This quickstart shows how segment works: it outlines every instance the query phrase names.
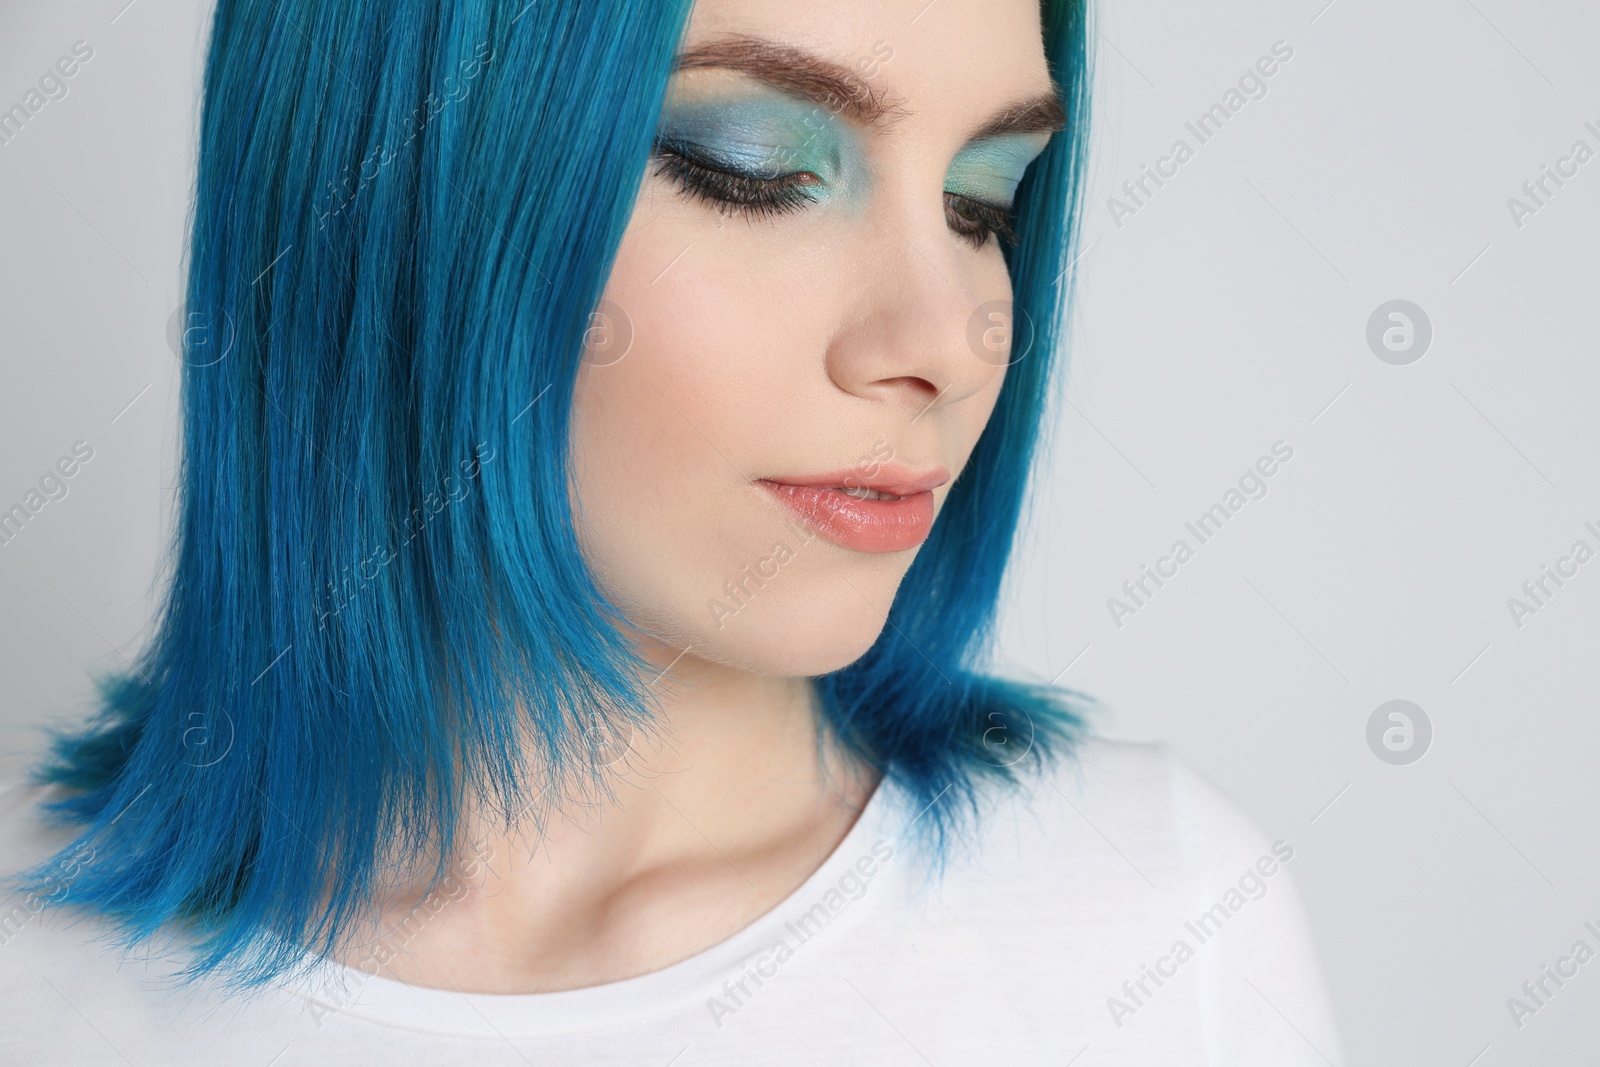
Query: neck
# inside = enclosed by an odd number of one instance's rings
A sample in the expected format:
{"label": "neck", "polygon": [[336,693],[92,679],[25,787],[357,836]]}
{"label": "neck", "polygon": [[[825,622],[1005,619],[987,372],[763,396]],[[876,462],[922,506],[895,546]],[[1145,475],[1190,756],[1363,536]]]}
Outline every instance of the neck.
{"label": "neck", "polygon": [[804,882],[842,840],[877,784],[876,774],[819,740],[819,714],[809,679],[764,676],[659,650],[650,655],[672,670],[659,684],[657,728],[603,748],[611,768],[608,795],[547,814],[537,830],[526,821],[508,832],[480,821],[468,829],[469,850],[452,869],[465,873],[443,907],[425,907],[420,891],[401,895],[380,913],[384,940],[351,949],[342,959],[348,965],[408,983],[471,992],[545,992],[600,984],[658,970],[718,943],[764,914]]}

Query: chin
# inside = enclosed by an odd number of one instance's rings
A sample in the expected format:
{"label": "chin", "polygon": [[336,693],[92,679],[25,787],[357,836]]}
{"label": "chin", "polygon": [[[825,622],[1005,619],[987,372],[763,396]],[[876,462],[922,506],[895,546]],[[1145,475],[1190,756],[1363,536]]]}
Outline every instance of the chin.
{"label": "chin", "polygon": [[851,616],[832,615],[824,619],[783,617],[768,613],[758,616],[754,607],[747,609],[753,616],[733,632],[707,634],[712,643],[704,647],[695,644],[692,653],[700,658],[760,675],[791,677],[817,676],[843,669],[862,657],[873,645],[883,628],[883,617],[867,612],[864,605]]}
{"label": "chin", "polygon": [[691,612],[674,611],[664,626],[651,627],[657,634],[671,634],[670,643],[698,659],[762,675],[797,677],[822,675],[845,668],[865,655],[885,629],[887,612],[913,553],[866,557],[840,552],[842,559],[812,558],[803,570],[798,565],[759,585],[752,578],[716,597],[702,596]]}

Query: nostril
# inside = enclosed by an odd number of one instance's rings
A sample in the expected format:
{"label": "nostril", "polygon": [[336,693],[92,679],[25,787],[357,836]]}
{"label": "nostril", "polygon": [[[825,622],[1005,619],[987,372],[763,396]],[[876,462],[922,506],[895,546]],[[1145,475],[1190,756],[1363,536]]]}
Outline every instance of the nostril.
{"label": "nostril", "polygon": [[879,384],[885,388],[905,391],[919,398],[924,402],[931,402],[940,394],[941,389],[925,378],[914,376],[902,376],[880,380]]}

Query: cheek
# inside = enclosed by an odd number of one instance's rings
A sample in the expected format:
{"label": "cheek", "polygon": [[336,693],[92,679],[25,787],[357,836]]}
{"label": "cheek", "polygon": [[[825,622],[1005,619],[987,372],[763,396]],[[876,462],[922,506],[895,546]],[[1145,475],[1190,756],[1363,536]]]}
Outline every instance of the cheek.
{"label": "cheek", "polygon": [[706,600],[771,542],[781,523],[749,480],[770,472],[747,468],[760,457],[771,428],[785,418],[786,402],[806,372],[796,354],[807,350],[803,339],[787,329],[781,346],[774,339],[774,296],[707,248],[643,229],[624,240],[605,297],[628,317],[634,340],[626,356],[611,365],[584,365],[576,385],[573,438],[575,507],[585,551],[607,594],[647,628],[688,641],[707,616]]}
{"label": "cheek", "polygon": [[979,439],[992,418],[1008,371],[999,368],[980,391],[961,403],[939,413],[945,421],[942,431],[945,438],[961,449],[957,463],[951,465],[953,474],[958,474],[964,470]]}

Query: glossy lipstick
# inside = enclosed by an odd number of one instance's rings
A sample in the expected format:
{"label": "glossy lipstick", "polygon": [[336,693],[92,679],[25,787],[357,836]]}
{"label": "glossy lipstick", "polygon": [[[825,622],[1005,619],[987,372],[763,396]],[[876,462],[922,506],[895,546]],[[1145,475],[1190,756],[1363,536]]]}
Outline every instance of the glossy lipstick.
{"label": "glossy lipstick", "polygon": [[950,480],[945,469],[917,471],[886,464],[869,476],[856,469],[812,475],[763,479],[758,483],[795,515],[829,541],[857,551],[879,553],[903,551],[917,547],[928,537],[935,515],[933,489]]}

